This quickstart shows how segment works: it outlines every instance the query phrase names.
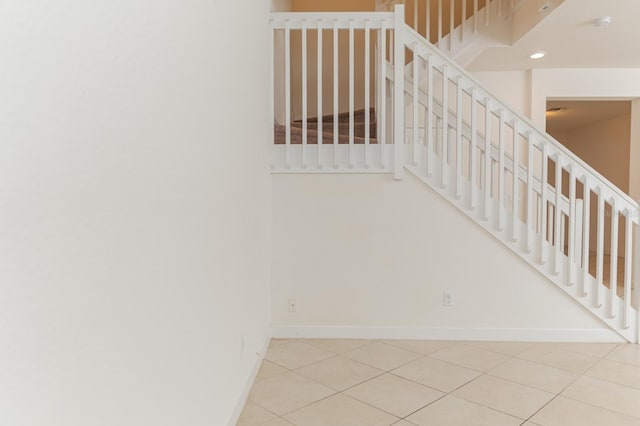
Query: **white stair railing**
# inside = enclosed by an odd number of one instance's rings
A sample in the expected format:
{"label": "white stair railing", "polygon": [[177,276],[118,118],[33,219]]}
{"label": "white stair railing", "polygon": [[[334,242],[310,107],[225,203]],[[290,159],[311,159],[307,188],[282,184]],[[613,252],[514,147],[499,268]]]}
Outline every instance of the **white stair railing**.
{"label": "white stair railing", "polygon": [[[280,87],[274,81],[274,105],[286,105],[282,112],[274,111],[276,130],[272,162],[273,172],[362,172],[391,173],[400,180],[405,169],[417,176],[627,340],[638,343],[640,291],[634,284],[640,274],[637,250],[640,214],[639,204],[544,132],[499,100],[452,60],[404,22],[404,7],[398,4],[393,13],[298,13],[272,14],[273,40],[281,40],[281,54],[284,77]],[[364,132],[356,137],[356,124],[364,127]],[[285,102],[275,102],[279,95]],[[618,259],[623,260],[618,272]]]}
{"label": "white stair railing", "polygon": [[[455,56],[478,40],[484,32],[497,25],[504,25],[511,21],[513,14],[521,0],[390,0],[386,1],[377,1],[376,10],[386,10],[391,11],[398,4],[405,5],[405,22],[426,39],[450,56]],[[511,34],[504,34],[507,39]],[[494,30],[494,38],[492,42],[496,43]]]}

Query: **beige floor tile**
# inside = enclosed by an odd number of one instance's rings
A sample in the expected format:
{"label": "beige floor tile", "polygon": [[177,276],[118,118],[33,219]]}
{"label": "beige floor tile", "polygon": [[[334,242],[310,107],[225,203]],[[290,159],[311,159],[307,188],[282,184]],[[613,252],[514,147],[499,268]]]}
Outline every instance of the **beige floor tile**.
{"label": "beige floor tile", "polygon": [[345,392],[347,395],[387,412],[400,417],[405,417],[446,394],[435,390],[406,379],[390,374],[385,374],[350,389]]}
{"label": "beige floor tile", "polygon": [[640,366],[640,345],[634,344],[624,344],[620,345],[610,353],[606,357],[607,359],[634,365]]}
{"label": "beige floor tile", "polygon": [[554,343],[550,345],[558,346],[558,348],[579,353],[590,356],[602,358],[608,354],[616,348],[617,344],[613,343]]}
{"label": "beige floor tile", "polygon": [[532,417],[532,421],[542,426],[640,426],[640,421],[609,410],[584,403],[560,396],[558,396]]}
{"label": "beige floor tile", "polygon": [[401,420],[398,422],[393,424],[393,426],[416,426],[412,423],[409,423],[409,422],[405,420]]}
{"label": "beige floor tile", "polygon": [[296,374],[289,372],[262,381],[258,383],[254,384],[249,396],[250,399],[263,407],[279,415],[286,414],[331,395],[335,393],[334,390]]}
{"label": "beige floor tile", "polygon": [[281,418],[278,418],[268,422],[261,426],[293,426],[292,423],[289,422]]}
{"label": "beige floor tile", "polygon": [[278,416],[255,403],[251,401],[247,401],[236,425],[239,426],[255,426],[262,425],[267,422],[271,420],[276,419]]}
{"label": "beige floor tile", "polygon": [[526,342],[463,342],[465,344],[489,351],[500,353],[504,355],[511,356],[515,356],[534,346],[536,343]]}
{"label": "beige floor tile", "polygon": [[435,352],[429,355],[430,357],[468,368],[480,371],[486,371],[499,365],[507,361],[510,358],[501,354],[470,346],[463,344],[456,344],[456,345],[445,348]]}
{"label": "beige floor tile", "polygon": [[339,391],[342,391],[384,373],[383,371],[356,361],[339,356],[335,356],[296,370],[297,373]]}
{"label": "beige floor tile", "polygon": [[579,379],[562,393],[563,396],[628,415],[640,418],[640,390],[589,377],[584,376]]}
{"label": "beige floor tile", "polygon": [[372,343],[372,340],[358,339],[306,339],[302,342],[308,343],[326,351],[336,354],[342,354],[356,349]]}
{"label": "beige floor tile", "polygon": [[636,389],[640,389],[640,365],[637,366],[609,360],[602,359],[584,375],[631,387]]}
{"label": "beige floor tile", "polygon": [[341,393],[308,406],[284,417],[298,426],[327,426],[331,425],[340,426],[388,426],[398,421],[398,418],[342,394]]}
{"label": "beige floor tile", "polygon": [[279,375],[288,371],[287,369],[271,362],[265,359],[262,363],[256,377],[256,382]]}
{"label": "beige floor tile", "polygon": [[296,341],[276,346],[269,349],[264,357],[268,360],[289,369],[296,369],[316,362],[329,357],[334,356],[334,354],[303,342]]}
{"label": "beige floor tile", "polygon": [[395,370],[392,371],[393,374],[415,381],[444,392],[450,392],[478,377],[481,373],[476,371],[431,358],[425,357],[412,362]]}
{"label": "beige floor tile", "polygon": [[446,396],[412,415],[406,418],[411,422],[420,426],[519,426],[523,420],[462,399],[451,396]]}
{"label": "beige floor tile", "polygon": [[411,361],[421,357],[422,355],[378,342],[343,354],[346,357],[386,371],[396,368]]}
{"label": "beige floor tile", "polygon": [[518,358],[578,373],[584,373],[597,362],[600,358],[563,349],[554,344],[539,344],[518,355]]}
{"label": "beige floor tile", "polygon": [[577,379],[579,374],[528,361],[513,358],[505,363],[489,371],[487,374],[539,389],[551,393],[559,393]]}
{"label": "beige floor tile", "polygon": [[554,397],[554,395],[543,391],[501,379],[489,376],[481,376],[454,392],[453,395],[523,419],[527,419]]}
{"label": "beige floor tile", "polygon": [[457,342],[448,341],[426,340],[383,340],[382,342],[386,344],[407,350],[425,355],[427,355],[436,351],[455,344]]}

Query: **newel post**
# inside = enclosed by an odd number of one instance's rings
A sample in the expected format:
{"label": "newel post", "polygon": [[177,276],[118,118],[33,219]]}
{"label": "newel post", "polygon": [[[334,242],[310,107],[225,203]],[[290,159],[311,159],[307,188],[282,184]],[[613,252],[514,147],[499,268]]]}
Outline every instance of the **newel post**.
{"label": "newel post", "polygon": [[394,78],[393,133],[394,155],[394,179],[399,180],[403,178],[403,173],[405,152],[404,151],[405,140],[404,91],[405,44],[404,37],[404,26],[405,16],[404,5],[399,4],[394,7]]}

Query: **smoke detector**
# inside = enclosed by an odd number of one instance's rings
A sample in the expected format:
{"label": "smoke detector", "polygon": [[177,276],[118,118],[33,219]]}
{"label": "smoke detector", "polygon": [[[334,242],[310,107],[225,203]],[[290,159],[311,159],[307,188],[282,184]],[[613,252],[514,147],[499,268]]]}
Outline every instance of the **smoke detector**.
{"label": "smoke detector", "polygon": [[609,26],[612,20],[612,17],[608,16],[604,16],[596,19],[593,22],[594,26],[600,27],[604,27]]}

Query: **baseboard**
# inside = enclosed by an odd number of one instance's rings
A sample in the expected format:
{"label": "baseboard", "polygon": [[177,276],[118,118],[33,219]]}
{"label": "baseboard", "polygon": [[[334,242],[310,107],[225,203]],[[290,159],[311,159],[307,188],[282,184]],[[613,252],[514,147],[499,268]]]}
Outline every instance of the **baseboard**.
{"label": "baseboard", "polygon": [[228,423],[228,426],[236,426],[243,409],[246,403],[249,394],[261,365],[270,342],[271,337],[266,338],[262,348],[257,357],[251,372],[245,384],[242,392],[234,409],[231,417]]}
{"label": "baseboard", "polygon": [[273,338],[343,338],[366,339],[408,339],[474,341],[519,341],[542,342],[606,342],[625,343],[624,339],[612,330],[608,329],[542,329],[486,328],[406,327],[367,327],[345,326],[272,326],[272,334]]}

